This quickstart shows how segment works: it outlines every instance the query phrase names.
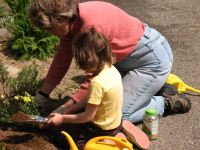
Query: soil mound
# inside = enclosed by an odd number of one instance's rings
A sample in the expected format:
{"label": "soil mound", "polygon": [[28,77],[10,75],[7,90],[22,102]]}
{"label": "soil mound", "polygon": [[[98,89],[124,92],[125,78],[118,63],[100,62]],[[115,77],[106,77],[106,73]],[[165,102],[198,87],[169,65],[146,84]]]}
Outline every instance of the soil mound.
{"label": "soil mound", "polygon": [[39,149],[46,150],[57,150],[57,148],[52,144],[47,141],[43,136],[32,133],[24,132],[11,131],[7,130],[9,131],[0,132],[0,137],[4,137],[4,139],[0,139],[0,142],[2,142],[5,144],[3,145],[6,149],[7,150],[15,150],[13,149],[20,150],[41,150]]}
{"label": "soil mound", "polygon": [[24,122],[31,119],[30,116],[22,112],[19,112],[15,113],[13,116],[12,114],[11,121],[14,122]]}
{"label": "soil mound", "polygon": [[10,124],[0,125],[0,147],[4,147],[7,150],[12,150],[16,149],[17,150],[41,150],[39,149],[46,150],[57,150],[57,148],[50,142],[46,132],[41,130],[39,127],[31,124],[27,124],[23,122],[27,122],[26,121],[31,119],[30,116],[22,112],[18,112],[14,114],[13,114],[11,118],[12,123]]}

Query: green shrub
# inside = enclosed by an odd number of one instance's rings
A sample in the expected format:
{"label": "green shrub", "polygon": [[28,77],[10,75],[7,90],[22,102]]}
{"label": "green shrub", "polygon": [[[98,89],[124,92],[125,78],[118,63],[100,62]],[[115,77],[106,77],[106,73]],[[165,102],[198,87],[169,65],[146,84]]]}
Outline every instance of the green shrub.
{"label": "green shrub", "polygon": [[36,91],[41,85],[43,81],[42,79],[38,79],[38,71],[37,66],[28,66],[22,69],[18,74],[16,78],[9,77],[8,71],[6,69],[2,63],[0,63],[0,85],[2,88],[3,93],[0,93],[0,121],[2,122],[6,122],[10,121],[10,117],[15,113],[19,111],[21,111],[25,113],[30,114],[38,115],[39,113],[36,107],[35,102],[35,95]]}
{"label": "green shrub", "polygon": [[13,25],[9,28],[11,32],[13,37],[10,41],[11,47],[11,51],[15,54],[17,58],[25,60],[28,60],[32,58],[45,59],[49,57],[54,51],[55,47],[59,41],[58,37],[55,36],[43,30],[32,25],[31,21],[30,20],[27,15],[27,10],[29,3],[30,5],[31,0],[5,0],[11,12],[13,19]]}
{"label": "green shrub", "polygon": [[58,40],[56,37],[51,35],[52,36],[46,37],[45,37],[37,41],[35,37],[25,36],[23,36],[12,41],[12,49],[16,56],[23,60],[27,60],[33,58],[37,58],[41,60],[48,58],[54,51],[54,48]]}

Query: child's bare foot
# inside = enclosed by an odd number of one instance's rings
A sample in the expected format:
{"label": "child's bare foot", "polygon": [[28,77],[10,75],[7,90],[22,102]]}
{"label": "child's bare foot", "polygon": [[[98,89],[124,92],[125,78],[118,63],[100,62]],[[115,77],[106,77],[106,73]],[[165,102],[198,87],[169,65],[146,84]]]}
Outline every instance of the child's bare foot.
{"label": "child's bare foot", "polygon": [[125,133],[120,132],[116,134],[115,137],[123,138],[127,139],[125,135],[123,134]]}

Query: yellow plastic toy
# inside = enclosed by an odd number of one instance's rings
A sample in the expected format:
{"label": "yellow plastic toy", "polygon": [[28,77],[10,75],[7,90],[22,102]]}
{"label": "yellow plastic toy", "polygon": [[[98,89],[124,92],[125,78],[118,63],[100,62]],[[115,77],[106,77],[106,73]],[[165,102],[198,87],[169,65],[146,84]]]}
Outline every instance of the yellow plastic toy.
{"label": "yellow plastic toy", "polygon": [[[126,139],[117,137],[105,136],[98,136],[100,137],[96,137],[92,139],[87,142],[84,148],[84,150],[133,150],[133,147],[131,143]],[[67,132],[64,131],[60,132],[64,135],[69,143],[70,147],[71,150],[78,150],[78,149],[74,142],[72,138]],[[106,143],[101,140],[110,140],[115,141],[112,143]]]}
{"label": "yellow plastic toy", "polygon": [[188,91],[195,92],[200,94],[200,90],[194,88],[184,83],[179,77],[174,74],[169,74],[168,78],[166,82],[166,83],[170,84],[175,85],[179,93],[183,93],[188,90]]}

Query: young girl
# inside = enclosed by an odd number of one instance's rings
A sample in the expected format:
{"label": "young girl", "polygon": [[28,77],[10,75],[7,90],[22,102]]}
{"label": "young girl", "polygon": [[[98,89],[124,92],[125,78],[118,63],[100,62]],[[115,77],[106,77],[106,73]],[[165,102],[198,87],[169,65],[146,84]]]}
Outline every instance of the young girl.
{"label": "young girl", "polygon": [[68,109],[68,112],[73,112],[85,108],[83,112],[75,114],[64,114],[52,113],[51,115],[52,117],[48,120],[48,124],[51,124],[57,126],[68,123],[79,124],[74,126],[70,125],[73,129],[69,131],[69,127],[62,127],[62,129],[70,133],[74,139],[79,148],[82,149],[85,143],[90,139],[97,136],[104,135],[110,135],[114,136],[121,130],[122,112],[121,112],[123,97],[123,90],[121,78],[121,75],[113,65],[113,60],[112,55],[111,48],[107,40],[102,33],[97,32],[93,27],[91,29],[80,34],[75,40],[73,44],[73,54],[75,58],[76,63],[79,67],[87,72],[92,72],[93,74],[89,87],[89,91],[87,97],[82,101],[74,105]]}

